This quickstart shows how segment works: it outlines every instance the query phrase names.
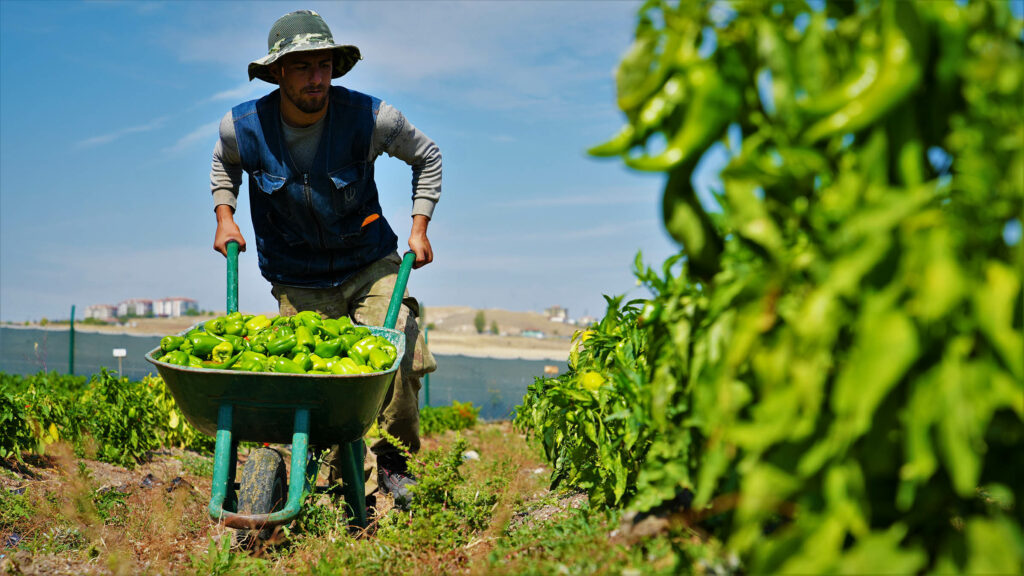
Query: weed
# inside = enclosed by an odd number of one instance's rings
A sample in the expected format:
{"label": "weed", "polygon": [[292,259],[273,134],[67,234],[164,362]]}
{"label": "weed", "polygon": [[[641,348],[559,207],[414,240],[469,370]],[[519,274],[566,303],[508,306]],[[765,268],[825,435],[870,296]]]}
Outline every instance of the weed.
{"label": "weed", "polygon": [[179,457],[185,470],[191,475],[199,477],[212,477],[214,465],[213,458],[193,453],[185,453]]}
{"label": "weed", "polygon": [[4,488],[0,488],[0,531],[16,530],[33,517],[34,513],[33,507],[23,493],[18,493],[12,492]]}
{"label": "weed", "polygon": [[189,559],[191,567],[193,573],[212,576],[235,575],[254,576],[258,574],[268,574],[272,573],[269,565],[266,561],[243,554],[232,552],[232,545],[233,535],[225,534],[217,538],[210,538],[207,550],[203,555],[190,555]]}
{"label": "weed", "polygon": [[102,489],[95,492],[92,497],[92,502],[99,518],[104,524],[118,526],[124,526],[126,519],[126,514],[128,513],[127,502],[130,493],[115,487]]}
{"label": "weed", "polygon": [[452,405],[439,407],[425,406],[420,412],[420,433],[425,436],[439,433],[449,430],[459,431],[473,427],[476,424],[480,410],[479,406],[475,408],[471,402],[464,402],[454,401]]}
{"label": "weed", "polygon": [[321,537],[346,533],[348,521],[344,508],[339,501],[337,506],[333,506],[328,497],[322,497],[314,501],[311,497],[303,507],[300,515],[294,527],[294,531],[313,537]]}

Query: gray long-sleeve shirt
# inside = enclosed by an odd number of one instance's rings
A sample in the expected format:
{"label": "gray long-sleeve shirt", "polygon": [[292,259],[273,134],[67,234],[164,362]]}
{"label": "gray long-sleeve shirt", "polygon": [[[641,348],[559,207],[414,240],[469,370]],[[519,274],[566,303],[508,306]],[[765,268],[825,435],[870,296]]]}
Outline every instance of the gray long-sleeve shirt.
{"label": "gray long-sleeve shirt", "polygon": [[[441,193],[442,171],[441,152],[433,141],[407,121],[402,113],[382,101],[376,119],[368,161],[372,162],[383,153],[404,161],[412,167],[412,215],[424,215],[431,218]],[[220,137],[214,148],[211,172],[211,188],[215,206],[226,204],[235,209],[243,172],[236,139],[232,114],[229,110],[220,123]],[[282,121],[284,136],[293,161],[298,167],[309,166],[314,158],[326,117],[309,127],[295,128]]]}

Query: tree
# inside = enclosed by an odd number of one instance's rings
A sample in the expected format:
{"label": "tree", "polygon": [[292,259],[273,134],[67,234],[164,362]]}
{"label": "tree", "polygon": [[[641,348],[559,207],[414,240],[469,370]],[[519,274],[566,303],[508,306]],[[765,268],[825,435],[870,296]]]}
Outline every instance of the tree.
{"label": "tree", "polygon": [[495,335],[499,334],[499,328],[496,322],[497,321],[492,320],[490,328],[490,333]]}
{"label": "tree", "polygon": [[483,333],[486,326],[486,320],[484,312],[482,311],[478,311],[474,319],[474,325],[476,329],[477,333]]}

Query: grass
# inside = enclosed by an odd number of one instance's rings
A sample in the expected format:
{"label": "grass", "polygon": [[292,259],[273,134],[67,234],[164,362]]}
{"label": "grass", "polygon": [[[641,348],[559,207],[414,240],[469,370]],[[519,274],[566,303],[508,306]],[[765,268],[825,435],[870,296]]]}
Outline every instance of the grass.
{"label": "grass", "polygon": [[[351,533],[341,503],[323,494],[305,504],[302,516],[260,549],[249,551],[236,548],[233,532],[209,521],[205,508],[210,488],[184,486],[168,491],[169,482],[143,488],[138,480],[110,488],[67,450],[52,457],[53,469],[41,471],[43,481],[29,482],[24,494],[0,491],[0,541],[15,532],[22,538],[16,546],[33,563],[57,556],[78,563],[81,572],[269,575],[287,573],[328,575],[364,572],[387,574],[626,574],[729,573],[706,545],[680,527],[639,540],[616,537],[621,519],[618,513],[590,509],[584,496],[548,491],[548,471],[536,445],[527,442],[505,422],[425,437],[411,467],[420,477],[411,511],[404,512],[379,501],[381,513],[371,531]],[[202,478],[211,459],[187,453],[177,457],[190,475]],[[466,450],[479,452],[480,459],[465,459]],[[131,471],[141,480],[146,469]]]}

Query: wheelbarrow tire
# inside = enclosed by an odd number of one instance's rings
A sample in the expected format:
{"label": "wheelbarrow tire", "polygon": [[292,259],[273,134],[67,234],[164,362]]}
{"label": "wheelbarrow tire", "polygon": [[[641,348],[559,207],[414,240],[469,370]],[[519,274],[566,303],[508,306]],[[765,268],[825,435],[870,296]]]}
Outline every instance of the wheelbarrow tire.
{"label": "wheelbarrow tire", "polygon": [[[280,510],[284,507],[287,495],[287,477],[284,459],[277,451],[270,448],[260,448],[252,453],[243,467],[240,477],[238,497],[238,512],[242,514],[267,514]],[[268,541],[274,532],[273,526],[259,530],[247,531],[242,529],[236,533],[237,540],[248,547],[253,547],[258,541]]]}

